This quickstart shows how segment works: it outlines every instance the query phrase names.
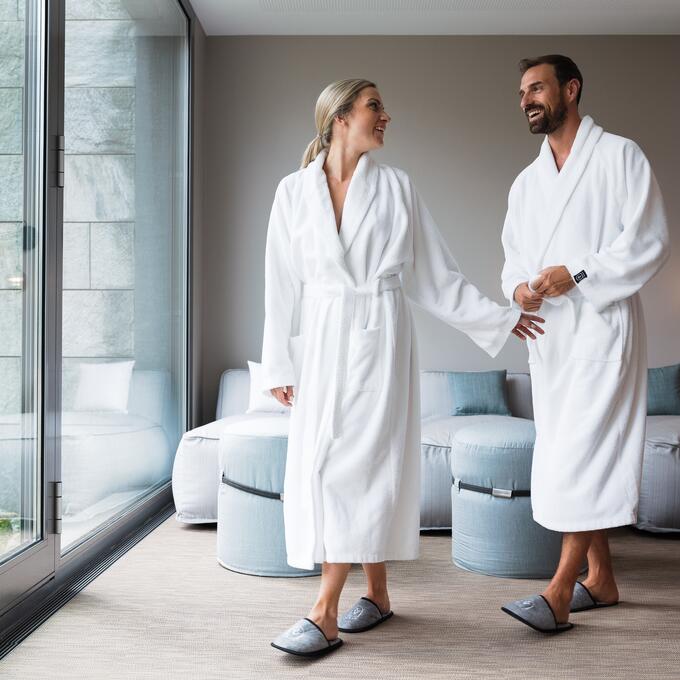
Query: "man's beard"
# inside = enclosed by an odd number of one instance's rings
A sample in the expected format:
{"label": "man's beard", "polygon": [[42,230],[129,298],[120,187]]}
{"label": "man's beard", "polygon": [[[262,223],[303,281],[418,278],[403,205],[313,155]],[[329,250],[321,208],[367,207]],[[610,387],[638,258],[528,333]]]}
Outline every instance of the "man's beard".
{"label": "man's beard", "polygon": [[567,106],[561,98],[557,106],[554,110],[547,109],[543,106],[537,107],[543,110],[543,114],[537,121],[533,122],[529,121],[529,128],[531,133],[536,134],[552,134],[561,127],[565,120],[567,115]]}

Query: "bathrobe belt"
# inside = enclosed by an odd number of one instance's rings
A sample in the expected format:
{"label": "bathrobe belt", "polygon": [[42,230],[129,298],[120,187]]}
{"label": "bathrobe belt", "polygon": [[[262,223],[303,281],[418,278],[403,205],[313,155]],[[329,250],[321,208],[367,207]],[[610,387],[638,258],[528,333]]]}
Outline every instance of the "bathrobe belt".
{"label": "bathrobe belt", "polygon": [[401,281],[398,274],[393,274],[388,276],[377,278],[366,284],[356,287],[345,286],[340,284],[305,284],[302,296],[313,297],[341,297],[340,319],[332,397],[331,426],[331,438],[336,439],[342,435],[342,422],[341,414],[342,400],[347,374],[350,329],[353,315],[355,298],[359,296],[369,296],[376,297],[386,290],[393,290],[401,287]]}

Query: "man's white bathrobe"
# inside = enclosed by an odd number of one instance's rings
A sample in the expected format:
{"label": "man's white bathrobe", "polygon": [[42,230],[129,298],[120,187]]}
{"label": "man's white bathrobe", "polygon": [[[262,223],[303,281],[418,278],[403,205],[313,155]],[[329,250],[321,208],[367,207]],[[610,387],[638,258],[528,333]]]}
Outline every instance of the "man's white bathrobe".
{"label": "man's white bathrobe", "polygon": [[660,269],[668,254],[668,233],[660,191],[646,157],[633,141],[604,132],[589,116],[583,117],[567,161],[559,173],[546,136],[537,159],[520,174],[511,188],[503,238],[506,260],[502,276],[503,291],[511,302],[518,284],[533,280],[539,271],[548,266],[565,265],[578,285],[560,297],[545,298],[539,314],[545,318],[545,334],[528,344],[536,430],[531,489],[534,520],[547,528],[564,532],[585,531],[630,524],[636,521],[645,433],[647,368],[645,325],[638,290]]}
{"label": "man's white bathrobe", "polygon": [[419,369],[412,315],[406,296],[465,334],[493,356],[500,350],[519,317],[518,311],[494,304],[465,279],[405,172],[375,162],[368,153],[362,154],[349,184],[339,234],[323,167],[326,150],[306,167],[284,178],[277,188],[268,229],[265,262],[265,321],[262,359],[266,393],[272,387],[295,385],[295,398],[291,413],[284,491],[284,514],[288,564],[310,570],[316,562],[372,562],[417,558],[419,547],[420,429]]}

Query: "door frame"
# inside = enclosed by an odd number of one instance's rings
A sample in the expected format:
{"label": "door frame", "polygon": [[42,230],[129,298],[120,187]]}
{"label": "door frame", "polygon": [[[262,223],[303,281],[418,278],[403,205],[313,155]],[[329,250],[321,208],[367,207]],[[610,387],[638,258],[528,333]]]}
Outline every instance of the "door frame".
{"label": "door frame", "polygon": [[[34,367],[36,391],[35,406],[38,417],[36,474],[39,474],[40,512],[38,516],[42,537],[0,566],[0,579],[3,585],[0,601],[0,613],[5,612],[53,577],[60,548],[60,536],[54,532],[54,486],[59,438],[56,404],[59,400],[61,375],[54,342],[55,336],[60,346],[60,335],[55,329],[61,325],[60,306],[55,300],[61,289],[61,273],[58,269],[61,255],[61,216],[62,190],[57,187],[55,151],[57,136],[63,128],[63,40],[60,34],[64,7],[63,0],[44,0],[41,4],[43,27],[43,80],[40,84],[43,91],[42,122],[43,126],[42,163],[41,186],[36,188],[43,192],[42,214],[35,216],[37,224],[31,226],[42,233],[33,238],[34,244],[42,246],[42,259],[36,263],[36,284],[41,286],[39,292],[41,325],[39,342],[38,365]],[[24,28],[32,20],[26,12]],[[24,184],[24,195],[36,187],[28,188]],[[28,216],[24,214],[24,226]]]}
{"label": "door frame", "polygon": [[[171,481],[131,506],[124,514],[98,532],[96,536],[62,555],[60,535],[55,532],[55,482],[60,479],[61,361],[63,214],[63,189],[58,186],[58,142],[64,131],[64,60],[65,0],[43,0],[45,5],[45,34],[44,173],[43,335],[41,388],[43,397],[37,407],[41,409],[42,511],[43,539],[0,567],[0,582],[13,590],[10,606],[0,604],[0,659],[60,607],[146,535],[175,512]],[[194,233],[194,135],[195,113],[194,87],[196,66],[194,33],[197,29],[198,20],[189,0],[174,0],[187,17],[187,132],[186,187],[185,318],[185,429],[195,427],[196,407],[195,373],[193,367],[193,272],[192,261],[195,254]],[[24,582],[33,584],[20,591],[19,585]]]}

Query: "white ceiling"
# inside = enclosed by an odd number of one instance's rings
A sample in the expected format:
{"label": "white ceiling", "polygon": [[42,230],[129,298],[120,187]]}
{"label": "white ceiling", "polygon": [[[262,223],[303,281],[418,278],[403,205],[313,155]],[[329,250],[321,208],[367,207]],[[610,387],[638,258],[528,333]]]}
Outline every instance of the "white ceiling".
{"label": "white ceiling", "polygon": [[680,0],[190,0],[207,35],[483,35],[636,34],[680,34]]}

